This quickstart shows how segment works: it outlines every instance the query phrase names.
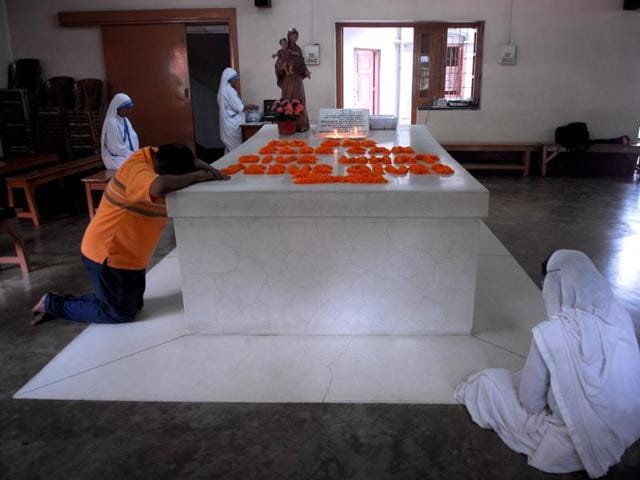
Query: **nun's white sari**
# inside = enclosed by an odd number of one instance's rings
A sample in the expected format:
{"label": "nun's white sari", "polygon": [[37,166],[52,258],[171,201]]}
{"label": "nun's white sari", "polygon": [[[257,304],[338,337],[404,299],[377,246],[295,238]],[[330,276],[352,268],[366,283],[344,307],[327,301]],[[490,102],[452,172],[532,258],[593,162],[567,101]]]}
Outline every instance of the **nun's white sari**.
{"label": "nun's white sari", "polygon": [[244,106],[237,92],[229,82],[238,76],[237,72],[231,68],[226,68],[223,72],[221,76],[218,94],[217,98],[219,107],[219,113],[220,135],[227,151],[231,151],[236,148],[242,143],[241,130],[240,126],[245,122]]}
{"label": "nun's white sari", "polygon": [[626,448],[640,438],[640,353],[630,316],[615,299],[608,284],[585,254],[576,251],[560,250],[553,254],[548,263],[543,292],[549,318],[532,329],[534,338],[524,369],[515,374],[503,369],[489,369],[473,375],[455,389],[455,398],[466,406],[473,420],[482,427],[493,429],[510,448],[526,455],[531,466],[550,473],[565,473],[585,469],[592,479],[604,475],[612,465],[618,463]]}
{"label": "nun's white sari", "polygon": [[129,96],[123,93],[118,93],[113,98],[108,107],[103,124],[101,136],[101,155],[107,169],[116,169],[126,161],[132,153],[139,149],[139,142],[138,137],[130,121],[126,118],[119,116],[117,111],[120,107],[131,105],[132,102]]}

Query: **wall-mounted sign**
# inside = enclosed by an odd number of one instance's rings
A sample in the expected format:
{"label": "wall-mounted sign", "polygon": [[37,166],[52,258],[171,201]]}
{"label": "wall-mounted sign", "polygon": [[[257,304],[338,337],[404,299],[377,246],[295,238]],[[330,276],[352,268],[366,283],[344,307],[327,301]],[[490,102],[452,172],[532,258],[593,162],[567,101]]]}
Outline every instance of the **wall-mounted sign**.
{"label": "wall-mounted sign", "polygon": [[358,138],[368,136],[369,132],[369,109],[321,109],[319,112],[319,117],[317,133],[325,136],[348,137]]}
{"label": "wall-mounted sign", "polygon": [[316,43],[317,44],[312,44],[304,45],[303,50],[305,64],[310,65],[320,65],[320,45]]}
{"label": "wall-mounted sign", "polygon": [[516,65],[516,57],[517,47],[514,45],[504,45],[500,47],[500,52],[499,63],[502,65]]}

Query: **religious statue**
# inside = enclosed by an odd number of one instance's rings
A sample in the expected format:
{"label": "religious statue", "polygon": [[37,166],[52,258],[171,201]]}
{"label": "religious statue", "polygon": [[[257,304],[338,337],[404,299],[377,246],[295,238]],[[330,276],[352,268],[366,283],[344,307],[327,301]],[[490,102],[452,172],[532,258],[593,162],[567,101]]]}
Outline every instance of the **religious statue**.
{"label": "religious statue", "polygon": [[298,37],[298,32],[294,27],[288,31],[286,41],[287,39],[286,51],[283,52],[284,46],[284,42],[280,43],[283,48],[276,54],[277,59],[275,64],[275,68],[278,86],[281,88],[281,99],[290,101],[295,100],[299,100],[305,107],[303,113],[298,117],[296,129],[301,132],[309,129],[309,121],[306,106],[306,100],[303,82],[304,78],[310,78],[310,73],[305,64],[303,54],[301,48],[297,45]]}

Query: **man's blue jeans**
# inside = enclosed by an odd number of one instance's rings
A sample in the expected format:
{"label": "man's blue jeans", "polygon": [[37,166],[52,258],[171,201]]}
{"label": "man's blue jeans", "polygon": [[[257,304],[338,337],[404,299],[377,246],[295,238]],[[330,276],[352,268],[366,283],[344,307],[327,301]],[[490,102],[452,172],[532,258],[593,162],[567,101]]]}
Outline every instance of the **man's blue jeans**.
{"label": "man's blue jeans", "polygon": [[61,295],[50,293],[46,296],[45,311],[49,315],[74,321],[90,323],[120,323],[133,321],[138,311],[142,309],[145,286],[145,270],[128,270],[109,267],[106,259],[103,264],[96,263],[82,255],[82,261],[86,268],[94,289],[93,293],[80,296]]}

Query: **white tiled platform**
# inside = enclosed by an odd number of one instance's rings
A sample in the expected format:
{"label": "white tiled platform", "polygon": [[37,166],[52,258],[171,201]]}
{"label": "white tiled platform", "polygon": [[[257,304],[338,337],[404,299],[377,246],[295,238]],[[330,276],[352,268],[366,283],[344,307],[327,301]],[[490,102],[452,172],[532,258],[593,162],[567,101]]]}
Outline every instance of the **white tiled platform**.
{"label": "white tiled platform", "polygon": [[91,325],[17,393],[14,398],[210,402],[264,402],[453,403],[452,393],[455,386],[472,372],[489,367],[520,368],[528,349],[531,327],[544,318],[544,307],[539,290],[496,238],[483,224],[482,229],[473,336],[348,336],[186,335],[179,282],[178,259],[171,253],[148,273],[144,313],[136,323],[111,326]]}

